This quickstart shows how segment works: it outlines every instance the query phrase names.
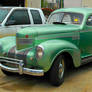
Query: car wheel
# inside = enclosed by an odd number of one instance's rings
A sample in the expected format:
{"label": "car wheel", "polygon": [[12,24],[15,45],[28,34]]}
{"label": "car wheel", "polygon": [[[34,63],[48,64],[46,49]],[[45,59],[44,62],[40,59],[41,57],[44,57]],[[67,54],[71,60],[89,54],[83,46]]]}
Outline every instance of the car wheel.
{"label": "car wheel", "polygon": [[58,57],[54,62],[50,70],[49,75],[49,79],[52,85],[57,86],[61,85],[64,81],[65,67],[66,67],[65,64],[65,60],[63,55],[62,55]]}

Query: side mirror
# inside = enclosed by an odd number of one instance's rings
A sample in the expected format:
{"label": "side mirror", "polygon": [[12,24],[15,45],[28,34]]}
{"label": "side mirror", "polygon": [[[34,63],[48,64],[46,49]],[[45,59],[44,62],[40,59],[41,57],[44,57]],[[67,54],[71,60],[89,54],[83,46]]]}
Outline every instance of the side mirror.
{"label": "side mirror", "polygon": [[5,25],[8,26],[13,25],[17,22],[14,20],[10,20],[8,21],[7,21]]}

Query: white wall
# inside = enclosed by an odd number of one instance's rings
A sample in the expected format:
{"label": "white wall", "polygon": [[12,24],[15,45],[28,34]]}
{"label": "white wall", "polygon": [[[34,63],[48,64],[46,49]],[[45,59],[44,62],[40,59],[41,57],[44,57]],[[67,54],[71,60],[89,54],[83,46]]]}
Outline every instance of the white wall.
{"label": "white wall", "polygon": [[91,7],[92,9],[92,0],[82,0],[82,7]]}
{"label": "white wall", "polygon": [[41,8],[41,0],[28,0],[27,6],[29,7],[36,8]]}
{"label": "white wall", "polygon": [[56,3],[56,0],[47,0],[49,4],[50,3]]}
{"label": "white wall", "polygon": [[[92,0],[64,0],[64,7],[66,8],[79,7],[92,7]],[[41,8],[41,0],[27,0],[27,6],[30,7],[37,8]],[[46,0],[49,1],[57,1],[55,0]]]}
{"label": "white wall", "polygon": [[[77,7],[81,7],[82,5],[82,0],[64,0],[64,7],[67,8]],[[85,0],[87,1],[89,0]]]}

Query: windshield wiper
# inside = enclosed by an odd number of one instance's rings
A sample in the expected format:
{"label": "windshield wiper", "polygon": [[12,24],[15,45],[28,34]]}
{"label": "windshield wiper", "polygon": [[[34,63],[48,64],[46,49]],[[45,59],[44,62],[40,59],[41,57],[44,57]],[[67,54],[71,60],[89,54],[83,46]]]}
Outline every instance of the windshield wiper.
{"label": "windshield wiper", "polygon": [[59,22],[53,22],[53,24],[58,24],[67,25],[65,23]]}

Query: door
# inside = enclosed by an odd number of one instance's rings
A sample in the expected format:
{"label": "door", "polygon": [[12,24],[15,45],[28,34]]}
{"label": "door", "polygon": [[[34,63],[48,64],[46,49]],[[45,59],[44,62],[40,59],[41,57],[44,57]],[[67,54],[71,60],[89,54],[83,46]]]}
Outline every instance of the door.
{"label": "door", "polygon": [[85,29],[81,31],[80,32],[80,44],[81,54],[82,58],[90,56],[92,56],[92,15],[90,15],[87,20],[85,27]]}
{"label": "door", "polygon": [[27,9],[19,9],[21,10],[17,9],[19,10],[14,10],[8,19],[5,24],[5,28],[4,26],[2,30],[2,35],[6,36],[15,35],[17,31],[21,29],[22,28],[29,26],[31,24],[29,16],[28,11]]}

